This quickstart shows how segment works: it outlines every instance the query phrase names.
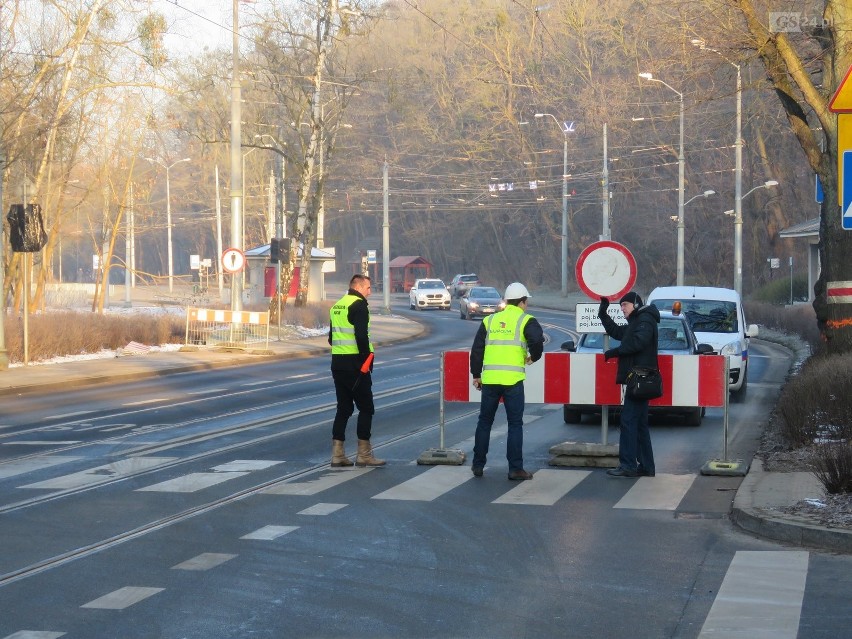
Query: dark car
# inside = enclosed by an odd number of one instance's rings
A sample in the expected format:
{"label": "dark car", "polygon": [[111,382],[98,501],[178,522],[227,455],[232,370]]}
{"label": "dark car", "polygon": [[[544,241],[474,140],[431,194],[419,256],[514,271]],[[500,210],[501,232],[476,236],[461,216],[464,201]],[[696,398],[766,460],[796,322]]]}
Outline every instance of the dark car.
{"label": "dark car", "polygon": [[478,316],[483,317],[494,313],[504,309],[506,305],[499,292],[495,287],[474,287],[465,293],[459,300],[459,306],[460,318],[469,320]]}
{"label": "dark car", "polygon": [[470,273],[468,274],[457,274],[452,280],[448,288],[453,296],[454,297],[460,297],[471,288],[481,286],[483,284],[475,273]]}
{"label": "dark car", "polygon": [[[686,317],[665,311],[660,311],[661,318],[658,327],[658,354],[682,355],[687,354],[694,355],[713,353],[713,347],[707,344],[699,344],[697,339]],[[686,425],[699,426],[705,411],[703,407],[687,406],[651,406],[648,411],[655,415],[677,415],[684,417]],[[562,350],[580,353],[598,353],[603,352],[605,333],[583,333],[576,344],[572,341],[566,341],[561,346]],[[565,423],[580,423],[583,414],[601,413],[601,405],[590,405],[567,404],[563,405],[563,416]],[[610,337],[608,349],[617,347],[621,342]],[[620,407],[611,405],[610,413],[617,412]]]}

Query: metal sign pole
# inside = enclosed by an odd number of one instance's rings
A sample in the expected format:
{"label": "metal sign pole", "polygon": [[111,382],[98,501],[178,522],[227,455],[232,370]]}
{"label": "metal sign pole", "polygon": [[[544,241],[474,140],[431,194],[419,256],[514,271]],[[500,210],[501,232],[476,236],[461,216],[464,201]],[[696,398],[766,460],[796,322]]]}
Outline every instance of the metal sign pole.
{"label": "metal sign pole", "polygon": [[445,397],[444,393],[445,373],[445,352],[442,351],[440,357],[439,384],[439,448],[432,448],[425,451],[421,454],[417,461],[417,465],[463,465],[466,457],[465,453],[458,449],[448,449],[444,448],[444,430],[445,420],[444,405]]}
{"label": "metal sign pole", "polygon": [[730,380],[729,357],[724,355],[724,386],[723,393],[724,397],[723,408],[723,456],[721,460],[717,459],[706,462],[700,471],[702,475],[737,476],[746,476],[748,469],[748,464],[742,460],[728,460],[728,453],[729,402],[730,386]]}

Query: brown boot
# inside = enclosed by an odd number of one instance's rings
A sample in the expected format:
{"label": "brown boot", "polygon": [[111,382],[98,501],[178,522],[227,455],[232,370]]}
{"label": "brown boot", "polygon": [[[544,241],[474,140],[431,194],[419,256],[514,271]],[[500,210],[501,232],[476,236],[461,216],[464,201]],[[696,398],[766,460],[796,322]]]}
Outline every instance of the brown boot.
{"label": "brown boot", "polygon": [[362,440],[358,439],[358,449],[355,464],[360,467],[369,466],[371,467],[382,466],[386,464],[385,460],[375,458],[372,453],[372,448],[369,440]]}
{"label": "brown boot", "polygon": [[344,442],[342,441],[332,439],[332,452],[331,467],[348,467],[353,466],[353,462],[346,457],[344,449]]}

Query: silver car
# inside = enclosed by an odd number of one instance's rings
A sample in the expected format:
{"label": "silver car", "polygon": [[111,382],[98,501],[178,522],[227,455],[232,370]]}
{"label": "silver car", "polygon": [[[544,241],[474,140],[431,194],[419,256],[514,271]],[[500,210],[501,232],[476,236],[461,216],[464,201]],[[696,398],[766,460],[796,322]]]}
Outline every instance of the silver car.
{"label": "silver car", "polygon": [[[658,327],[658,354],[682,355],[686,354],[697,355],[713,353],[713,346],[699,343],[686,317],[665,311],[660,311],[661,318]],[[686,425],[700,426],[705,411],[704,407],[686,406],[651,406],[648,411],[654,415],[678,415],[684,417]],[[562,350],[580,353],[599,353],[603,351],[605,334],[601,333],[583,333],[576,344],[571,340],[564,342],[561,346]],[[564,423],[580,423],[583,414],[601,414],[601,405],[564,404],[563,409]],[[616,348],[621,343],[613,338],[609,338],[609,348]],[[610,406],[610,414],[619,411],[619,406]]]}
{"label": "silver car", "polygon": [[499,292],[495,287],[474,287],[467,291],[459,300],[459,310],[461,319],[473,319],[478,316],[481,317],[495,313],[504,309],[506,305]]}

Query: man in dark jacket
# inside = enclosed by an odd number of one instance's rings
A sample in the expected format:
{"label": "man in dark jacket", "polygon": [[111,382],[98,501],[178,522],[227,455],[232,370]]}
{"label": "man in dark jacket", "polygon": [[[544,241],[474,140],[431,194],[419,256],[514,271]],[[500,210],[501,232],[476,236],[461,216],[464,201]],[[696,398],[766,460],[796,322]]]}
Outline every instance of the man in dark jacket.
{"label": "man in dark jacket", "polygon": [[[608,335],[621,341],[620,345],[603,353],[606,359],[618,357],[616,380],[617,384],[625,384],[629,372],[635,366],[658,369],[657,355],[659,312],[654,305],[644,306],[639,295],[631,290],[620,299],[621,310],[627,319],[627,325],[618,325],[607,313],[609,299],[601,297],[598,315]],[[619,477],[655,476],[655,466],[648,422],[648,400],[635,399],[625,393],[620,419],[619,456],[619,467],[606,471],[609,476]]]}
{"label": "man in dark jacket", "polygon": [[337,399],[337,408],[332,429],[332,467],[345,467],[354,465],[345,455],[344,446],[346,425],[355,408],[358,407],[357,429],[358,447],[355,466],[383,466],[385,461],[374,457],[370,443],[372,418],[374,413],[374,407],[371,376],[373,347],[369,335],[370,315],[367,300],[371,293],[371,282],[369,276],[357,274],[351,278],[348,292],[330,310],[330,327],[328,341],[331,346],[331,368]]}

